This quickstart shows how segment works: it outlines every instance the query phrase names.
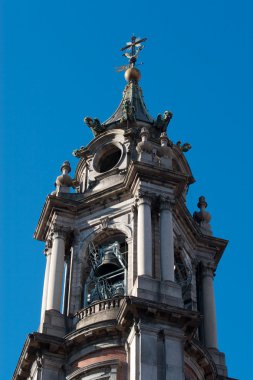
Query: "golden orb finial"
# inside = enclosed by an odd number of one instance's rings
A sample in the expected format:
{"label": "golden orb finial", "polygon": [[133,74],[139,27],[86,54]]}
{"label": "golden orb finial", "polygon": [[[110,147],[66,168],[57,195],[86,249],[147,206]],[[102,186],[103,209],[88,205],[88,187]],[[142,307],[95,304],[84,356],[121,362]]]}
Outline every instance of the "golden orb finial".
{"label": "golden orb finial", "polygon": [[141,77],[141,73],[140,72],[137,68],[133,67],[131,67],[126,70],[124,75],[126,80],[126,81],[130,82],[128,81],[137,81],[137,82],[139,81]]}

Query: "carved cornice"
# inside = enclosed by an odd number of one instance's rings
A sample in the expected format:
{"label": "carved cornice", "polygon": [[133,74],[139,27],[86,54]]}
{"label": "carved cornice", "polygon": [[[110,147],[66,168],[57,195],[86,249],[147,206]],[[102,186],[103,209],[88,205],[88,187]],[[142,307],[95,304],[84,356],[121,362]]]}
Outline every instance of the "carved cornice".
{"label": "carved cornice", "polygon": [[144,324],[155,317],[158,323],[158,320],[162,323],[169,321],[171,325],[181,328],[184,332],[187,337],[191,337],[195,332],[198,325],[199,325],[200,317],[198,312],[186,310],[181,308],[175,308],[171,306],[163,304],[159,302],[152,301],[148,301],[136,297],[128,296],[123,299],[121,303],[120,308],[117,319],[120,325],[125,327],[128,326],[129,328],[138,317]]}

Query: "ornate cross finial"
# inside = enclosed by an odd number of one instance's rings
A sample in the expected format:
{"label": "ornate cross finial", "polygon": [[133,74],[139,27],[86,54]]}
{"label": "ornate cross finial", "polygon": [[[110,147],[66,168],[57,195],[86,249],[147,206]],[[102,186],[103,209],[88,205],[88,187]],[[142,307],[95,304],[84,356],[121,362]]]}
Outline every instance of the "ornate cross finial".
{"label": "ornate cross finial", "polygon": [[123,51],[127,50],[130,51],[125,53],[122,55],[129,59],[129,67],[134,67],[137,59],[137,57],[140,52],[144,47],[145,46],[140,44],[148,39],[146,38],[141,38],[143,39],[138,38],[135,36],[133,36],[130,42],[127,42],[126,46],[125,46],[120,50]]}

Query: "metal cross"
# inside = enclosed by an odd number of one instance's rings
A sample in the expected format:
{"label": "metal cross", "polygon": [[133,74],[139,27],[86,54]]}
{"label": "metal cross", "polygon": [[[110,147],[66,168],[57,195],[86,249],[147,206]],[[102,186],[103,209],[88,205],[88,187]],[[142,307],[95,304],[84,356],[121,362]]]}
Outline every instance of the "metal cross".
{"label": "metal cross", "polygon": [[127,50],[127,49],[131,52],[129,53],[125,53],[122,55],[129,59],[129,65],[130,67],[134,67],[137,57],[139,53],[144,47],[145,46],[140,44],[148,39],[146,38],[144,38],[140,39],[135,36],[134,35],[131,39],[131,42],[128,42],[125,47],[121,48],[121,51]]}

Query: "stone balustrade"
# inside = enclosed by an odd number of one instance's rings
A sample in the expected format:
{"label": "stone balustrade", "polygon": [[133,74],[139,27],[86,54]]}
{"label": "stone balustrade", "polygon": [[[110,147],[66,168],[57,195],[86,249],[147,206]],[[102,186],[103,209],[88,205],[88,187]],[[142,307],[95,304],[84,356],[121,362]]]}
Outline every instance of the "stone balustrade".
{"label": "stone balustrade", "polygon": [[101,320],[101,316],[100,312],[104,312],[104,320],[113,318],[114,316],[116,319],[116,314],[118,313],[118,309],[120,305],[122,298],[115,298],[113,299],[108,299],[100,301],[99,301],[88,306],[81,310],[75,315],[77,319],[77,328],[82,327],[86,324],[86,320],[87,318],[87,323],[92,323],[90,319],[93,317],[95,324],[97,317],[96,319],[96,314],[100,313],[99,318],[99,320]]}

